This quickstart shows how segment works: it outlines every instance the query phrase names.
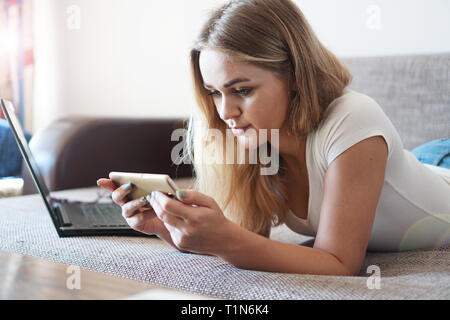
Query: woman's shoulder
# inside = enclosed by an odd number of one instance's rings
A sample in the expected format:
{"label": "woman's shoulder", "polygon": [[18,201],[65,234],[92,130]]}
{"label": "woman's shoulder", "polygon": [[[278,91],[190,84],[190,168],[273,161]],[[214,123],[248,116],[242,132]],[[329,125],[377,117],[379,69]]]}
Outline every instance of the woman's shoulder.
{"label": "woman's shoulder", "polygon": [[392,129],[392,124],[380,105],[371,97],[365,94],[346,88],[341,96],[331,102],[326,111],[322,120],[317,129],[319,133],[326,132],[327,136],[337,130],[350,130],[354,132],[359,129],[361,130],[373,127],[388,129]]}
{"label": "woman's shoulder", "polygon": [[311,137],[316,146],[316,150],[321,152],[324,157],[328,159],[328,164],[338,155],[353,145],[369,137],[379,135],[384,137],[390,151],[395,134],[395,130],[392,124],[378,103],[368,95],[346,88],[341,96],[334,100],[329,106],[322,121]]}
{"label": "woman's shoulder", "polygon": [[371,97],[363,93],[347,88],[346,88],[341,96],[332,101],[326,110],[323,122],[330,121],[334,119],[348,115],[361,116],[367,115],[374,112],[384,113],[380,105]]}

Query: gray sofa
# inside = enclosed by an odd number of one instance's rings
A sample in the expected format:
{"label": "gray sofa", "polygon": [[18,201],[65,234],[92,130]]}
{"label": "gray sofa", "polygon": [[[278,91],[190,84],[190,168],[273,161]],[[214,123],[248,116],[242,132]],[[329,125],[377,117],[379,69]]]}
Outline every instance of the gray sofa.
{"label": "gray sofa", "polygon": [[[34,217],[35,225],[27,231],[20,230],[18,224],[11,222],[9,230],[0,229],[0,236],[15,233],[10,230],[18,227],[16,238],[33,239],[32,233],[43,240],[19,247],[18,239],[1,239],[0,249],[18,251],[117,275],[167,286],[228,299],[450,299],[450,247],[395,253],[368,252],[359,277],[334,277],[269,273],[238,269],[217,258],[180,253],[157,239],[100,238],[86,239],[57,239],[49,228],[47,220]],[[381,105],[398,130],[406,148],[411,149],[427,141],[450,136],[450,53],[431,55],[356,58],[342,59],[355,76],[351,89],[370,95]],[[97,169],[89,168],[88,162],[83,163],[84,171],[89,172],[83,181],[76,180],[71,184],[67,171],[72,170],[77,158],[61,156],[70,145],[72,154],[87,154],[95,158],[96,153],[106,152],[114,157],[112,142],[116,139],[101,132],[120,127],[120,121],[111,122],[109,128],[102,128],[95,137],[103,149],[86,151],[86,144],[80,142],[80,130],[95,130],[95,119],[77,119],[71,122],[63,120],[54,124],[34,137],[32,143],[32,149],[36,154],[54,152],[54,165],[40,163],[52,191],[60,189],[64,178],[64,188],[91,186],[98,176]],[[292,233],[284,225],[273,230],[271,236],[275,240],[298,244],[310,243],[313,239]],[[369,267],[375,265],[381,272],[381,289],[371,288],[371,272]],[[141,125],[148,121],[148,139],[152,139],[152,120],[128,120],[123,120],[129,128],[133,128],[133,121]],[[148,167],[138,167],[143,170],[171,169],[168,163],[151,163]],[[131,156],[128,163],[113,164],[117,167],[137,169]],[[171,129],[174,122],[181,119],[171,119],[164,124]],[[29,196],[27,201],[40,201],[36,196]],[[30,188],[30,180],[25,181],[26,188]],[[134,141],[133,137],[128,134],[126,140]],[[71,138],[77,139],[78,143],[71,144]],[[12,215],[5,218],[12,220],[16,218]],[[0,204],[9,205],[6,200]],[[152,150],[159,149],[152,145]]]}

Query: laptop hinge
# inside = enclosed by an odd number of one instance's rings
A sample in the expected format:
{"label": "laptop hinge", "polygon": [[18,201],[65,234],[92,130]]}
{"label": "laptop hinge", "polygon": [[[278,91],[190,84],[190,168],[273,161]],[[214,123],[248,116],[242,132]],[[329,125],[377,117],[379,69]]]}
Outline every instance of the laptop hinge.
{"label": "laptop hinge", "polygon": [[63,226],[71,226],[72,224],[70,219],[65,210],[63,209],[59,206],[55,206],[55,208],[57,211],[59,215],[62,225]]}

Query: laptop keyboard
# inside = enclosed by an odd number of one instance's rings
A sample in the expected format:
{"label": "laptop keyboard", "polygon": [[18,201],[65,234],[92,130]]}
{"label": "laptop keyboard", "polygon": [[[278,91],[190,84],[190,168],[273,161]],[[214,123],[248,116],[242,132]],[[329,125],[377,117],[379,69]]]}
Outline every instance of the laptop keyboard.
{"label": "laptop keyboard", "polygon": [[124,218],[123,218],[120,213],[121,208],[114,204],[87,204],[81,206],[82,213],[88,220],[93,227],[126,227],[128,226]]}

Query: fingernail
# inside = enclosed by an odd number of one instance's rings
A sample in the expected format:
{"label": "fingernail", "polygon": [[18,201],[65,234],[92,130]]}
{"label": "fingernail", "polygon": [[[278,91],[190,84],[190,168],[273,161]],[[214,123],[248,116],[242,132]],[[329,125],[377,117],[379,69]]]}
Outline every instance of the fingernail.
{"label": "fingernail", "polygon": [[96,183],[97,183],[97,186],[100,186],[99,181],[98,179]]}
{"label": "fingernail", "polygon": [[123,189],[126,191],[129,191],[131,189],[132,185],[133,184],[129,183],[125,185],[124,185]]}
{"label": "fingernail", "polygon": [[186,198],[187,196],[187,195],[186,191],[182,190],[181,191],[177,191],[176,194],[179,199],[182,198]]}

